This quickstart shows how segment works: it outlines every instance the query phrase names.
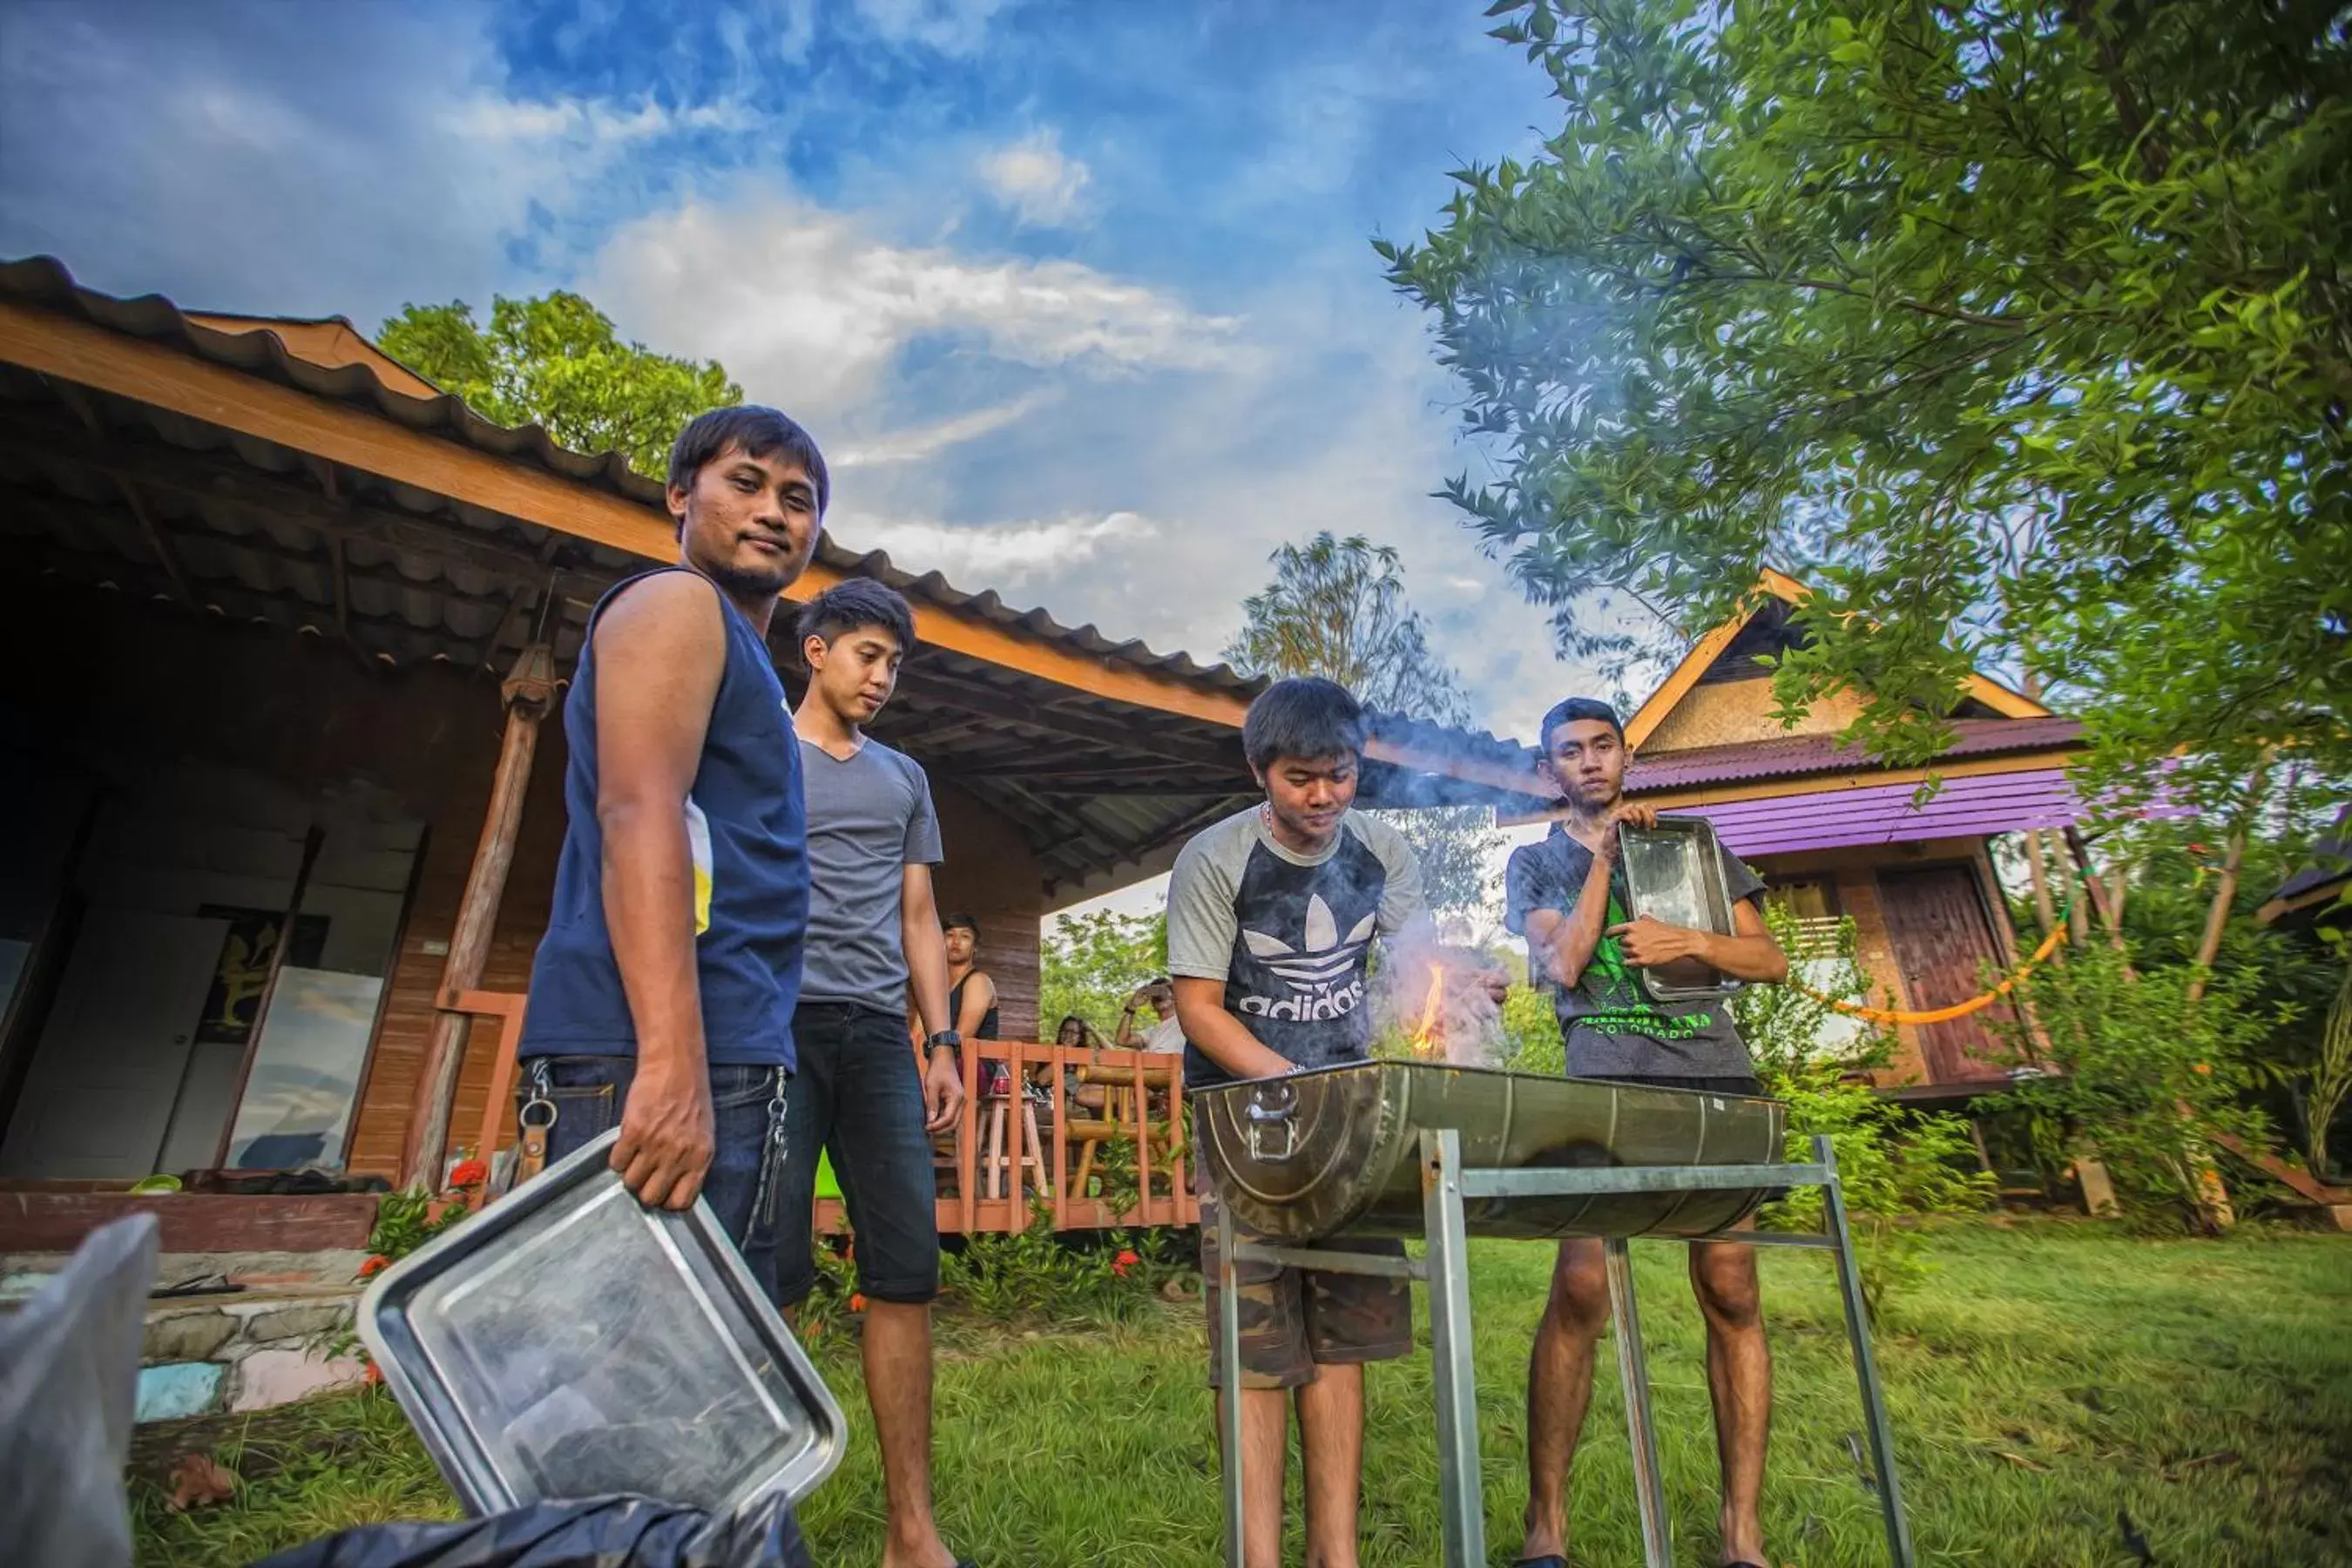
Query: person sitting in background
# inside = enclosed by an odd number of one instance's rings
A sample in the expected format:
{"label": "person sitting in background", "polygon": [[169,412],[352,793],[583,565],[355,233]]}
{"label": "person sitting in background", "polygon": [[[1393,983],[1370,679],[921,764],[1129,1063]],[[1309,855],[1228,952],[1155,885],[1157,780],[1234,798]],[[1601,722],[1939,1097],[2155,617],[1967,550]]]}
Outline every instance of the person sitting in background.
{"label": "person sitting in background", "polygon": [[974,917],[962,913],[950,913],[942,921],[950,982],[949,1005],[952,1025],[965,1039],[998,1039],[1001,1017],[997,991],[992,978],[975,966],[980,929]]}
{"label": "person sitting in background", "polygon": [[[1056,1029],[1056,1044],[1066,1049],[1083,1049],[1094,1054],[1105,1047],[1098,1031],[1077,1015],[1065,1015]],[[1066,1075],[1066,1095],[1073,1104],[1099,1112],[1107,1101],[1103,1086],[1078,1082],[1074,1067]]]}
{"label": "person sitting in background", "polygon": [[[1115,1040],[1118,1047],[1179,1055],[1184,1050],[1184,1035],[1176,1016],[1174,991],[1171,981],[1164,974],[1138,988],[1126,1001]],[[1138,1013],[1149,1005],[1157,1021],[1147,1029],[1138,1029]]]}

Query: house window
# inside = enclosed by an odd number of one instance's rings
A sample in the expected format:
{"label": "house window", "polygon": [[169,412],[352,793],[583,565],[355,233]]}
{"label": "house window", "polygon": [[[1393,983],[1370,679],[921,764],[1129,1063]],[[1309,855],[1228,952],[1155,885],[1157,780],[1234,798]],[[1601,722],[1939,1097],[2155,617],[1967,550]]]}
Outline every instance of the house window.
{"label": "house window", "polygon": [[1833,956],[1842,913],[1833,881],[1824,876],[1775,877],[1767,880],[1768,900],[1786,910],[1795,920],[1798,930],[1798,948],[1790,957]]}

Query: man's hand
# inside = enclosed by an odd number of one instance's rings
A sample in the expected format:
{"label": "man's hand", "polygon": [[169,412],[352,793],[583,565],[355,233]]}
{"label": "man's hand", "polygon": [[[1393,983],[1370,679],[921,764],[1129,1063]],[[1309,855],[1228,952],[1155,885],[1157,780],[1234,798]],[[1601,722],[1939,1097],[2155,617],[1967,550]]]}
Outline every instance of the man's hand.
{"label": "man's hand", "polygon": [[1475,980],[1498,1006],[1506,1001],[1511,982],[1509,972],[1499,969],[1491,969],[1476,972]]}
{"label": "man's hand", "polygon": [[955,1126],[963,1105],[964,1094],[953,1051],[943,1047],[927,1053],[927,1063],[924,1074],[924,1095],[927,1110],[926,1131],[936,1134]]}
{"label": "man's hand", "polygon": [[644,1205],[682,1210],[691,1206],[700,1192],[713,1157],[715,1138],[713,1111],[707,1080],[699,1076],[668,1075],[642,1063],[625,1101],[618,1137],[608,1163]]}
{"label": "man's hand", "polygon": [[1616,829],[1621,826],[1630,826],[1640,831],[1655,827],[1657,809],[1653,805],[1621,799],[1603,820],[1599,853],[1612,863],[1619,858],[1622,846]]}
{"label": "man's hand", "polygon": [[1712,962],[1709,952],[1713,940],[1709,933],[1663,922],[1646,914],[1633,921],[1609,927],[1606,934],[1619,939],[1624,958],[1638,968],[1656,967],[1694,957]]}

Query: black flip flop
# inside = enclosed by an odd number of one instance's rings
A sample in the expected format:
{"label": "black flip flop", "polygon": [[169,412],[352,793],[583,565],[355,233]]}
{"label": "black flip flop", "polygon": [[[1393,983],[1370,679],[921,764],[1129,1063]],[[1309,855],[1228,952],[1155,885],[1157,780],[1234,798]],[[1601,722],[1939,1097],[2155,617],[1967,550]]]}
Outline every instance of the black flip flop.
{"label": "black flip flop", "polygon": [[1517,1560],[1510,1568],[1571,1568],[1565,1554],[1550,1554],[1536,1558]]}

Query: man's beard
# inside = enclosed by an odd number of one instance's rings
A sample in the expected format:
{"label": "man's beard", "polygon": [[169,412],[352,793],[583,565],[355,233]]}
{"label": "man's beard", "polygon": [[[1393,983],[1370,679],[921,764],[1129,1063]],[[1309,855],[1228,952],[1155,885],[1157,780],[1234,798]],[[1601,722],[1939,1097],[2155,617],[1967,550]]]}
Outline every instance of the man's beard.
{"label": "man's beard", "polygon": [[730,563],[704,566],[704,572],[723,590],[738,596],[751,596],[764,594],[780,594],[792,580],[793,574],[786,563],[780,562],[772,570],[763,570],[736,566]]}

